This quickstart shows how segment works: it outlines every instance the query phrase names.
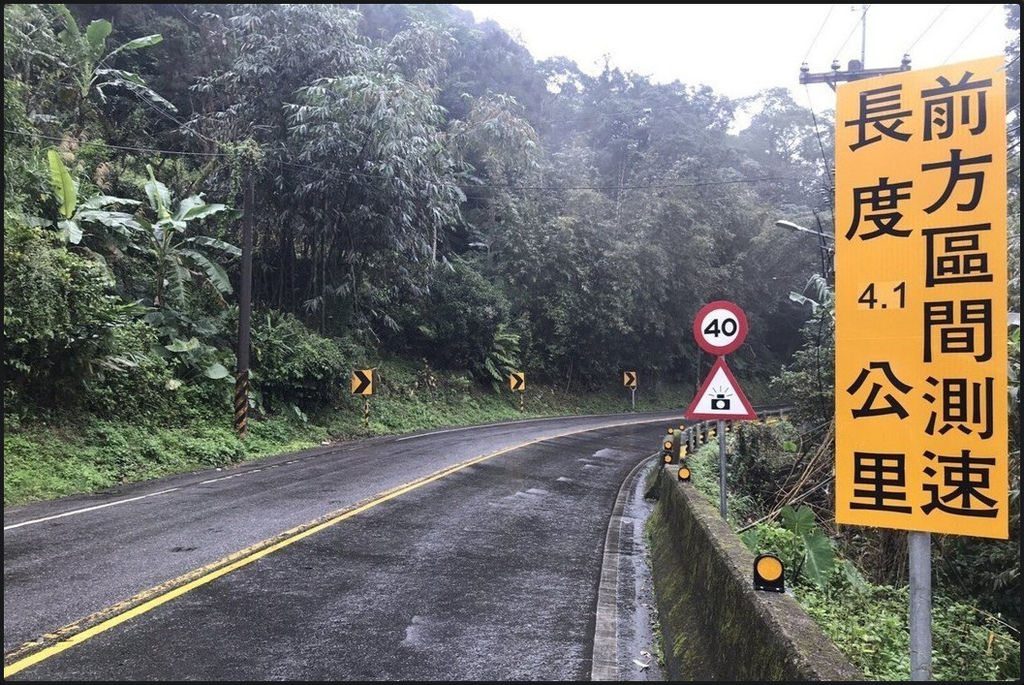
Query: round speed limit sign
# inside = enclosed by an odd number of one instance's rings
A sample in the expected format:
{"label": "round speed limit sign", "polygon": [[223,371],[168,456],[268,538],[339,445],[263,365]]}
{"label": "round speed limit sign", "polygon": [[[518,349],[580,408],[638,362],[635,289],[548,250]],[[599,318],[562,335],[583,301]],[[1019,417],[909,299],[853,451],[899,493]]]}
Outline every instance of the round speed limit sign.
{"label": "round speed limit sign", "polygon": [[732,302],[720,300],[709,303],[700,309],[695,318],[693,326],[693,332],[698,344],[704,351],[717,356],[728,354],[739,348],[747,335],[748,325],[746,317],[742,309]]}

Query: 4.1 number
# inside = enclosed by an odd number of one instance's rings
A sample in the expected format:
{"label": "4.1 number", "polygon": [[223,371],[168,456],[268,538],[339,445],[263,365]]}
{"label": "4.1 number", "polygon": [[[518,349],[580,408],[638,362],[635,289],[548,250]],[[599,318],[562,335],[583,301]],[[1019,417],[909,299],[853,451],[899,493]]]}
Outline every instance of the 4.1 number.
{"label": "4.1 number", "polygon": [[[876,283],[869,283],[865,290],[861,293],[856,302],[866,305],[868,309],[873,309],[880,303],[875,293]],[[906,282],[901,282],[893,288],[892,292],[898,294],[898,308],[904,308],[905,304]],[[887,308],[887,303],[882,302],[879,306],[883,309]]]}

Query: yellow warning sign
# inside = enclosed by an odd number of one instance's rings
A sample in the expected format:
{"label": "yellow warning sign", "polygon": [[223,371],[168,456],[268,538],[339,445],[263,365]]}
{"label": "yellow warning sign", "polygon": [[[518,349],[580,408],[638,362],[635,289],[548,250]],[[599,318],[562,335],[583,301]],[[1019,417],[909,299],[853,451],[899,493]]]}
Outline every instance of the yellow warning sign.
{"label": "yellow warning sign", "polygon": [[373,394],[373,369],[354,370],[351,379],[351,390],[352,394],[369,395]]}
{"label": "yellow warning sign", "polygon": [[512,372],[509,377],[510,389],[513,391],[525,391],[525,372]]}
{"label": "yellow warning sign", "polygon": [[1008,538],[1006,120],[1004,57],[997,57],[861,80],[839,86],[836,119],[836,520],[841,523],[998,538]]}

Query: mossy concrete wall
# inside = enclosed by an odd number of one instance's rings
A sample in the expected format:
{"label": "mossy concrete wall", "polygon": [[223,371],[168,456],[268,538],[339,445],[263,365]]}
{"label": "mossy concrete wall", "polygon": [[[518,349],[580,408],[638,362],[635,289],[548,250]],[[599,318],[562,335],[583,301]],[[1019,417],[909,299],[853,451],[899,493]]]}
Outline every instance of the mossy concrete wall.
{"label": "mossy concrete wall", "polygon": [[688,483],[679,483],[675,467],[665,467],[660,472],[655,490],[659,500],[649,520],[654,584],[658,603],[669,680],[717,680],[784,681],[809,680],[843,681],[864,679],[789,594],[755,591],[752,584],[753,556],[712,506]]}

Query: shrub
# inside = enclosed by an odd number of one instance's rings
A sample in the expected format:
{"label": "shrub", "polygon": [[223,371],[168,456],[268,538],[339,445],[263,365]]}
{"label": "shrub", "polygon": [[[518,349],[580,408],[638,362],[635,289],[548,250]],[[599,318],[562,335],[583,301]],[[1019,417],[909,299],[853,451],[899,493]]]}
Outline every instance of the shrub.
{"label": "shrub", "polygon": [[84,381],[103,367],[118,363],[114,329],[130,320],[132,308],[107,291],[112,285],[105,269],[99,264],[52,243],[39,228],[29,226],[14,212],[4,212],[4,317],[6,400],[17,396],[46,405],[66,404],[80,397]]}
{"label": "shrub", "polygon": [[479,379],[491,378],[484,364],[490,359],[493,366],[495,349],[501,356],[518,353],[518,339],[512,340],[505,330],[509,317],[509,304],[502,292],[468,264],[456,262],[451,270],[440,270],[432,284],[430,295],[419,305],[417,313],[408,308],[401,317],[409,330],[408,335],[414,349],[440,367],[454,369],[471,369]]}
{"label": "shrub", "polygon": [[346,387],[358,350],[352,343],[322,336],[310,330],[291,314],[271,311],[254,318],[252,336],[253,366],[251,386],[263,395],[265,401],[279,400],[306,405],[335,402]]}

